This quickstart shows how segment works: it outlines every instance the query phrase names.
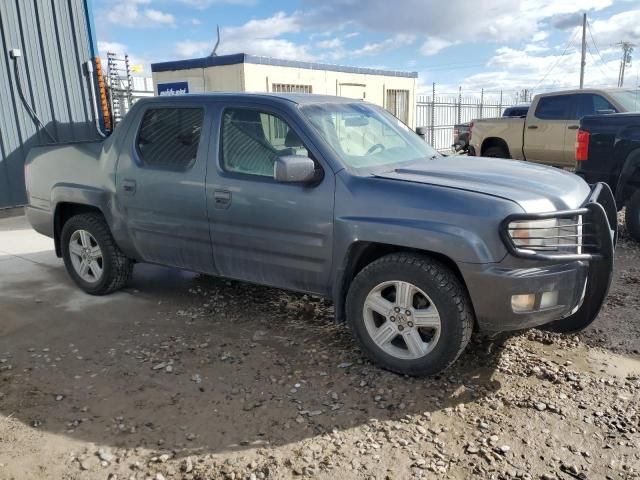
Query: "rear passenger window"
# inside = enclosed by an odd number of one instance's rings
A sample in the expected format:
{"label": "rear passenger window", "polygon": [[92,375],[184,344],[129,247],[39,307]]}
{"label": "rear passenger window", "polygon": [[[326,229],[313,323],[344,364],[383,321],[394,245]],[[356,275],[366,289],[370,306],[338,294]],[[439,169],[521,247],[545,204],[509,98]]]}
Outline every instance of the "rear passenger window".
{"label": "rear passenger window", "polygon": [[278,157],[292,155],[308,156],[309,154],[296,132],[283,120],[276,116],[256,110],[243,109],[228,109],[224,112],[221,137],[222,143],[222,165],[225,170],[233,172],[273,177],[274,171],[274,163]]}
{"label": "rear passenger window", "polygon": [[566,95],[558,95],[554,96],[542,97],[539,101],[535,112],[535,116],[540,119],[553,120],[566,120],[571,119],[573,108],[573,103],[572,96]]}
{"label": "rear passenger window", "polygon": [[158,108],[147,110],[143,118],[137,138],[137,148],[143,164],[150,167],[180,170],[185,170],[189,168],[195,163],[201,134],[203,119],[203,109],[197,108]]}

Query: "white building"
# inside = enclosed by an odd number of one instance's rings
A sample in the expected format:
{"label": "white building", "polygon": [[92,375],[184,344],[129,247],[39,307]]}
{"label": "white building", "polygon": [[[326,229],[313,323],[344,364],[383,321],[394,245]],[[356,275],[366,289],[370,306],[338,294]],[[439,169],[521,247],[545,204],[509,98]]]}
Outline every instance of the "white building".
{"label": "white building", "polygon": [[276,59],[242,54],[208,57],[151,64],[154,92],[158,95],[189,93],[233,91],[262,92],[296,92],[333,95],[365,100],[385,108],[412,128],[415,128],[415,92],[417,80],[417,72],[403,72]]}

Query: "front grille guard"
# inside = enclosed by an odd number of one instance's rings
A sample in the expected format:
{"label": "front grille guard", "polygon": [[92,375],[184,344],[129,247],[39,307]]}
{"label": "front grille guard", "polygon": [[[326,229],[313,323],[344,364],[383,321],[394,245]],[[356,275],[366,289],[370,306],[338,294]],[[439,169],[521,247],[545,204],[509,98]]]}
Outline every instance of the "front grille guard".
{"label": "front grille guard", "polygon": [[[590,195],[579,209],[533,214],[517,214],[511,215],[504,219],[500,227],[500,234],[509,252],[516,257],[538,260],[563,261],[586,260],[595,260],[610,256],[617,241],[617,211],[614,198],[609,186],[603,183],[593,185]],[[550,219],[574,219],[576,223],[564,224],[552,228],[558,230],[558,234],[549,236],[529,236],[529,240],[546,240],[554,238],[558,239],[558,244],[551,246],[529,246],[525,247],[517,245],[509,232],[509,226],[512,222],[521,221],[547,220]],[[565,234],[564,230],[572,227],[581,228],[581,234]],[[575,243],[561,243],[561,239],[575,239]],[[549,230],[550,228],[541,227],[530,230]],[[575,252],[561,251],[575,247]]]}

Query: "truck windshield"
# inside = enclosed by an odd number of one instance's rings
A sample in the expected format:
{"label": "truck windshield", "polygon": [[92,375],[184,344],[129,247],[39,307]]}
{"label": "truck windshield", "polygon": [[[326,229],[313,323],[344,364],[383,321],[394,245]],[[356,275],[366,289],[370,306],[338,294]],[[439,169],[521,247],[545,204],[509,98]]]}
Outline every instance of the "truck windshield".
{"label": "truck windshield", "polygon": [[625,111],[630,112],[636,112],[640,111],[640,89],[629,89],[625,90],[612,91],[608,93],[617,101],[617,103],[621,104]]}
{"label": "truck windshield", "polygon": [[349,167],[362,168],[402,163],[432,157],[439,154],[402,122],[381,108],[363,103],[310,104],[301,108],[302,111],[321,135]]}

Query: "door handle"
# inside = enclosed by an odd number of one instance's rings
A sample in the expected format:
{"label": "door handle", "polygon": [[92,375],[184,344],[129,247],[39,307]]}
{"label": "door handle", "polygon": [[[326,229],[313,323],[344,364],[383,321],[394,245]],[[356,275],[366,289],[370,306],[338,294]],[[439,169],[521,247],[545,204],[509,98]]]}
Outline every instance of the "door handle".
{"label": "door handle", "polygon": [[232,196],[230,191],[218,189],[219,190],[214,190],[214,202],[215,208],[224,209],[230,208],[231,200]]}
{"label": "door handle", "polygon": [[576,130],[580,127],[577,125],[571,125],[567,127],[569,130]]}
{"label": "door handle", "polygon": [[131,179],[124,179],[122,183],[123,185],[123,192],[128,195],[135,195],[137,187],[136,181]]}
{"label": "door handle", "polygon": [[531,129],[536,129],[539,127],[536,125],[530,125],[526,128]]}

